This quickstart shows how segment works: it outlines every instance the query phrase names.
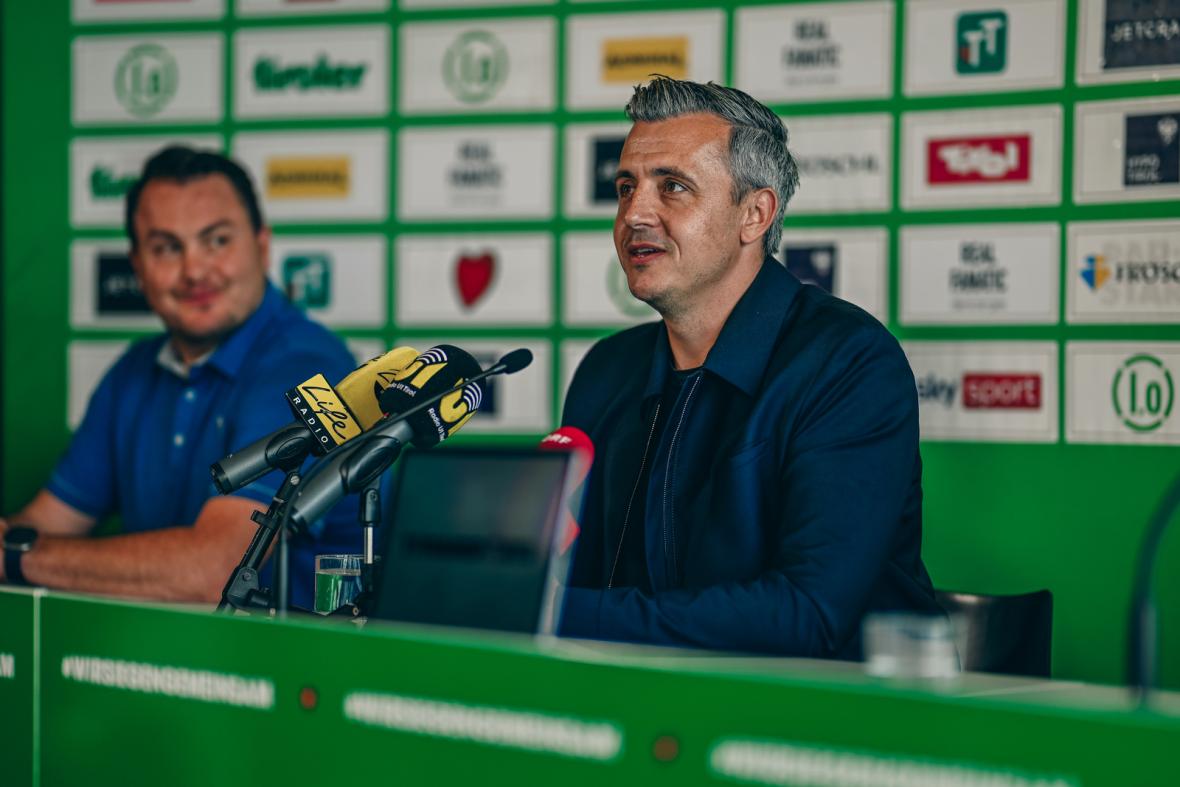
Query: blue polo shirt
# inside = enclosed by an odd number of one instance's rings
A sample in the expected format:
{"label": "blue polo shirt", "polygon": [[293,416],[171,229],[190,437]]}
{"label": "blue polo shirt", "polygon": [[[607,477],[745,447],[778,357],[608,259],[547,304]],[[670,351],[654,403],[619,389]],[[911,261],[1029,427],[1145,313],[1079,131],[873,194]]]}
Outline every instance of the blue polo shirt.
{"label": "blue polo shirt", "polygon": [[[206,500],[217,495],[209,465],[293,420],[283,393],[318,372],[336,382],[356,366],[343,342],[288,303],[281,293],[269,284],[259,308],[205,359],[192,367],[186,377],[178,364],[167,362],[171,351],[166,334],[138,341],[109,369],[91,397],[85,416],[47,485],[48,490],[69,505],[97,519],[120,513],[126,534],[193,524]],[[314,555],[324,553],[357,553],[361,545],[355,498],[348,498],[307,534],[290,539],[292,604],[310,608],[313,597]],[[267,504],[282,483],[282,473],[275,471],[234,494]],[[256,524],[244,519],[242,528],[253,530]]]}

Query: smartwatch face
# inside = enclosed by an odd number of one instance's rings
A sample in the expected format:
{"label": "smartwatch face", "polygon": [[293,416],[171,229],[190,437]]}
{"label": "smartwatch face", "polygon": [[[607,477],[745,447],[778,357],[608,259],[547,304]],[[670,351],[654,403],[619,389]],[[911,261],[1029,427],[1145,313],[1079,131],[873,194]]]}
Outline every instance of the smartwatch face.
{"label": "smartwatch face", "polygon": [[14,527],[7,531],[4,537],[4,547],[7,549],[13,549],[23,551],[27,549],[37,538],[37,531],[31,528],[25,527]]}

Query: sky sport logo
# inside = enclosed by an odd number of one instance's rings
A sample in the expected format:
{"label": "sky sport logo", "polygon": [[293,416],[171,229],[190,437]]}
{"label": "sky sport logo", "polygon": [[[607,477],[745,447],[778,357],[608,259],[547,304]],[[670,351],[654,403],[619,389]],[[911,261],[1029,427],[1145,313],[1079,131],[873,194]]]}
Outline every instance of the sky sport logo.
{"label": "sky sport logo", "polygon": [[1116,372],[1111,387],[1112,403],[1116,414],[1127,428],[1140,433],[1151,432],[1160,427],[1169,417],[1174,403],[1174,388],[1171,372],[1158,357],[1145,353],[1140,353],[1126,359]]}
{"label": "sky sport logo", "polygon": [[485,102],[494,96],[505,82],[509,69],[509,56],[506,48],[500,40],[490,32],[478,30],[463,33],[448,48],[444,56],[442,70],[445,85],[456,98],[464,103],[475,104]]}
{"label": "sky sport logo", "polygon": [[1006,13],[1001,10],[959,14],[956,24],[957,29],[956,40],[957,48],[955,65],[957,74],[965,75],[1001,73],[1005,68],[1007,59],[1007,32],[1008,22]]}
{"label": "sky sport logo", "polygon": [[965,409],[1014,409],[1039,410],[1042,405],[1042,380],[1040,374],[990,373],[964,373],[962,380],[962,404]]}
{"label": "sky sport logo", "polygon": [[144,43],[131,48],[118,62],[115,77],[115,90],[117,99],[131,115],[141,118],[147,118],[157,114],[164,109],[176,93],[179,81],[179,70],[176,60],[165,48],[153,43]]}
{"label": "sky sport logo", "polygon": [[927,141],[927,177],[930,185],[945,185],[987,183],[1029,182],[1031,175],[1031,137],[1028,133],[1002,136],[937,139]]}

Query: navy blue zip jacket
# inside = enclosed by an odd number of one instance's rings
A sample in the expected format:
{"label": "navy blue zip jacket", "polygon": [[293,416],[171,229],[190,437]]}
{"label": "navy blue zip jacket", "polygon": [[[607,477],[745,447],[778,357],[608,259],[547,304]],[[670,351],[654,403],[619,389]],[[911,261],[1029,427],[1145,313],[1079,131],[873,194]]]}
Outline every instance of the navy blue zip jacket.
{"label": "navy blue zip jacket", "polygon": [[[671,369],[671,354],[663,322],[641,325],[599,341],[580,364],[567,395],[562,424],[581,427],[593,440],[597,458],[587,481],[581,527],[566,594],[561,633],[567,636],[809,657],[859,658],[861,618],[872,610],[938,611],[929,577],[921,561],[921,470],[916,389],[912,372],[896,340],[872,316],[814,286],[805,286],[773,259],[768,259],[729,317],[702,367],[688,376],[653,440],[653,421]],[[649,581],[646,588],[609,586],[620,557],[625,522],[635,528],[637,506],[643,506],[643,557]],[[648,477],[645,489],[636,486],[642,472]]]}

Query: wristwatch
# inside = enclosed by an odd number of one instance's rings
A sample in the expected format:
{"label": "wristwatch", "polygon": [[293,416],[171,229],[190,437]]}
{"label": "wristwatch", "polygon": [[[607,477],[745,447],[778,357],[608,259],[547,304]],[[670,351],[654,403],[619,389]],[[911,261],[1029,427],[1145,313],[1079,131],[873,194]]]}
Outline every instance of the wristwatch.
{"label": "wristwatch", "polygon": [[13,585],[27,586],[29,584],[25,578],[21,569],[22,556],[32,549],[38,537],[38,531],[32,528],[24,526],[14,526],[7,530],[3,538],[4,560],[4,569],[7,582]]}

